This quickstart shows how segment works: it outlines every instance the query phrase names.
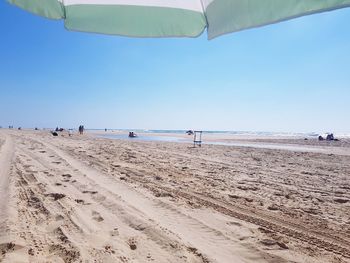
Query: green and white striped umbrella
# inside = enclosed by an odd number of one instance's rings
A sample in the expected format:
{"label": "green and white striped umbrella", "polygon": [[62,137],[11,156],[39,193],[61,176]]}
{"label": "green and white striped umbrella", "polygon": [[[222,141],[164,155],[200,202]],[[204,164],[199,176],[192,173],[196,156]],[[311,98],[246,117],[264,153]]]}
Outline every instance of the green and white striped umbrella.
{"label": "green and white striped umbrella", "polygon": [[197,37],[207,28],[209,40],[220,35],[245,29],[270,24],[297,17],[346,7],[350,7],[350,0],[8,0],[9,2],[33,13],[53,19],[65,19],[65,28],[72,30],[138,37]]}

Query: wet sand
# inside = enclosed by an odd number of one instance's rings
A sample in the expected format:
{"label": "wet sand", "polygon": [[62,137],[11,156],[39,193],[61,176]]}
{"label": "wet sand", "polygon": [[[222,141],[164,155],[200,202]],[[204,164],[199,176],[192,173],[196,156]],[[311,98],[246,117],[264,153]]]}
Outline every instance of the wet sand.
{"label": "wet sand", "polygon": [[[105,139],[79,135],[54,137],[46,132],[0,130],[0,262],[7,262],[337,262],[350,262],[350,155],[350,148],[345,145],[336,146],[342,150],[337,154],[332,153],[334,146],[322,145],[328,152],[303,152],[290,150],[235,146],[205,145],[201,148],[193,148],[191,144],[170,142],[149,142]],[[310,146],[300,140],[297,144],[306,147]]]}
{"label": "wet sand", "polygon": [[[336,141],[320,141],[313,137],[305,139],[304,137],[269,136],[255,136],[209,133],[204,133],[202,137],[203,144],[228,146],[245,147],[266,149],[279,150],[287,150],[297,152],[309,152],[339,155],[350,155],[350,139],[346,138]],[[173,133],[139,133],[136,138],[128,138],[128,132],[118,132],[115,133],[111,132],[89,132],[88,134],[97,137],[111,139],[119,139],[133,141],[149,141],[168,142],[191,143],[193,142],[193,135],[189,136],[185,134]]]}

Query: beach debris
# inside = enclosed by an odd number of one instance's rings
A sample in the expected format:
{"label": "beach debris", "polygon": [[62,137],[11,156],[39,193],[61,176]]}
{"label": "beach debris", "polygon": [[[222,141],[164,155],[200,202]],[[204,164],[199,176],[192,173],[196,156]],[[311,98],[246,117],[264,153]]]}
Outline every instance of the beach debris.
{"label": "beach debris", "polygon": [[55,131],[51,131],[51,134],[54,136],[58,136],[58,133]]}

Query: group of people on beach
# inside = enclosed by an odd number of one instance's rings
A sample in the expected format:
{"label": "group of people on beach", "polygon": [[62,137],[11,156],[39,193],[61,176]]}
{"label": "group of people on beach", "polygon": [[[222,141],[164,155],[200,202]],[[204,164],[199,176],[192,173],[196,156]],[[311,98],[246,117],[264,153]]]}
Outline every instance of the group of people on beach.
{"label": "group of people on beach", "polygon": [[82,125],[80,125],[78,129],[79,130],[79,134],[82,135],[83,135],[84,131],[84,126]]}

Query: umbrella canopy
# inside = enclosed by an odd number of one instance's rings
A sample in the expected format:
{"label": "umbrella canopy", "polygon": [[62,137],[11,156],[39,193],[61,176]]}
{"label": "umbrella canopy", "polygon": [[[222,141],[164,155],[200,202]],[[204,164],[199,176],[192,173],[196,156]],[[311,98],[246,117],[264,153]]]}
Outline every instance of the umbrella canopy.
{"label": "umbrella canopy", "polygon": [[278,22],[302,16],[346,7],[350,7],[350,0],[7,0],[11,3],[36,14],[53,19],[64,19],[66,28],[71,30],[137,37],[197,37],[207,28],[209,39],[228,33]]}

